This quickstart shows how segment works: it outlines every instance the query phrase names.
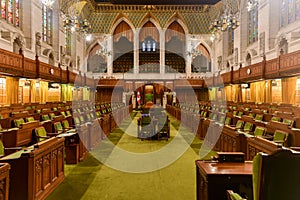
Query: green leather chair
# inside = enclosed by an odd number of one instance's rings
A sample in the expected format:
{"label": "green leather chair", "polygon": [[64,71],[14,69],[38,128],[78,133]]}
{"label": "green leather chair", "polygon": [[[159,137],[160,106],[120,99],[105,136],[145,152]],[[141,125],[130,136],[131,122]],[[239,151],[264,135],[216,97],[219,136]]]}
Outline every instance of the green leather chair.
{"label": "green leather chair", "polygon": [[39,127],[35,128],[35,131],[36,141],[39,142],[44,140],[50,138],[50,136],[48,136],[46,131],[44,127],[40,126],[42,127]]}
{"label": "green leather chair", "polygon": [[253,136],[260,136],[260,137],[264,135],[265,135],[266,131],[266,128],[260,126],[256,126],[253,134],[255,135]]}
{"label": "green leather chair", "polygon": [[27,117],[26,120],[26,122],[31,122],[35,121],[34,117]]}
{"label": "green leather chair", "polygon": [[263,114],[256,114],[254,119],[260,121],[264,120],[263,119]]}
{"label": "green leather chair", "polygon": [[21,124],[25,123],[24,119],[22,118],[18,119],[15,119],[14,122],[15,127],[19,128],[21,125]]}
{"label": "green leather chair", "polygon": [[[280,149],[269,155],[263,153],[259,153],[254,157],[253,162],[252,174],[253,188],[253,200],[298,200],[300,196],[300,192],[299,185],[300,175],[299,171],[300,167],[300,152],[292,151],[288,149]],[[226,197],[230,200],[240,200],[244,198],[232,191],[227,191],[228,196]]]}
{"label": "green leather chair", "polygon": [[273,140],[275,142],[278,144],[283,145],[286,143],[288,135],[288,133],[284,131],[280,130],[276,130],[274,133]]}
{"label": "green leather chair", "polygon": [[294,122],[294,120],[288,119],[283,119],[283,123],[291,127],[293,126]]}

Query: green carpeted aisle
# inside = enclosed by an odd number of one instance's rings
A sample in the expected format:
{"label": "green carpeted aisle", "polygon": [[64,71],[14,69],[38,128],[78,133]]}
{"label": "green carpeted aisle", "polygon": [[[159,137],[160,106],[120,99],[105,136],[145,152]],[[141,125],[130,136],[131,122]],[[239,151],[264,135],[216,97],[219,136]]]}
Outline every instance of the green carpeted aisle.
{"label": "green carpeted aisle", "polygon": [[[199,158],[198,154],[202,143],[199,139],[195,138],[189,131],[183,128],[178,135],[179,122],[170,116],[171,124],[171,137],[169,141],[141,140],[136,138],[136,123],[139,113],[133,113],[132,117],[124,121],[120,127],[116,129],[110,135],[108,140],[101,142],[101,148],[97,148],[89,155],[85,161],[76,165],[65,165],[65,180],[46,200],[86,199],[91,200],[97,199],[120,200],[175,200],[195,200],[196,187],[195,166],[194,161]],[[126,171],[130,171],[130,166],[134,166],[134,169],[142,170],[144,166],[149,166],[158,168],[162,167],[161,163],[162,159],[167,159],[165,153],[157,157],[150,153],[159,153],[165,147],[170,147],[172,152],[182,151],[182,156],[178,156],[170,165],[159,170],[154,170],[144,173],[133,173],[123,172],[119,170],[113,169],[101,163],[96,157],[101,158],[101,161],[106,161],[107,163],[116,164]],[[148,155],[147,159],[140,161],[136,161],[128,159],[123,154],[119,153],[119,149],[139,155],[141,154]],[[183,141],[187,140],[192,137],[192,144],[183,152]],[[110,141],[117,146],[114,148],[109,145]],[[214,152],[210,152],[207,158],[214,154]],[[171,143],[173,144],[171,147],[167,146]]]}

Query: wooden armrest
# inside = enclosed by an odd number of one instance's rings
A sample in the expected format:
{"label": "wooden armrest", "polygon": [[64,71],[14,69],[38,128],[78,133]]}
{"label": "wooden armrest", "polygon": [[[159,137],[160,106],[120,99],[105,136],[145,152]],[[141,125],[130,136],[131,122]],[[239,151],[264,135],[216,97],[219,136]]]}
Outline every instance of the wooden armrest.
{"label": "wooden armrest", "polygon": [[293,150],[296,151],[300,151],[300,147],[293,146],[289,148]]}
{"label": "wooden armrest", "polygon": [[38,138],[49,138],[49,136],[39,136],[37,135]]}
{"label": "wooden armrest", "polygon": [[47,136],[56,136],[60,134],[61,133],[47,133]]}
{"label": "wooden armrest", "polygon": [[227,196],[227,200],[247,200],[243,198],[239,195],[239,194],[234,192],[231,190],[226,190]]}
{"label": "wooden armrest", "polygon": [[7,147],[5,148],[3,149],[5,150],[22,150],[22,147]]}

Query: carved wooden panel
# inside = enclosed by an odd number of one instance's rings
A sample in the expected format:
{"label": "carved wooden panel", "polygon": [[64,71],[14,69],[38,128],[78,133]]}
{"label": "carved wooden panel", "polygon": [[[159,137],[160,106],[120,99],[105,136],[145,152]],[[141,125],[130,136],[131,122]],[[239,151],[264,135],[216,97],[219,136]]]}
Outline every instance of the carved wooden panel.
{"label": "carved wooden panel", "polygon": [[31,59],[25,58],[24,59],[24,76],[28,78],[35,78],[37,77],[37,73],[36,68],[37,68],[36,63],[36,61]]}
{"label": "carved wooden panel", "polygon": [[21,55],[14,53],[1,49],[0,50],[0,71],[5,73],[9,73],[15,75],[22,75],[23,73],[22,55]]}
{"label": "carved wooden panel", "polygon": [[221,75],[222,79],[223,79],[223,83],[226,84],[230,84],[232,81],[232,76],[231,78],[232,74],[231,71],[226,73],[225,73]]}
{"label": "carved wooden panel", "polygon": [[263,64],[262,62],[249,66],[245,67],[240,69],[240,75],[239,73],[240,79],[241,81],[254,80],[261,79],[263,76]]}
{"label": "carved wooden panel", "polygon": [[39,62],[39,74],[40,78],[46,79],[49,80],[56,81],[60,82],[60,71],[61,69],[57,67],[53,66],[50,65],[42,62]]}
{"label": "carved wooden panel", "polygon": [[300,72],[300,51],[297,51],[292,53],[281,55],[280,58],[280,66],[279,70],[281,75],[291,75]]}
{"label": "carved wooden panel", "polygon": [[68,83],[68,78],[67,71],[65,70],[61,70],[62,75],[61,76],[61,83]]}
{"label": "carved wooden panel", "polygon": [[267,78],[271,78],[275,76],[277,76],[279,67],[278,64],[278,58],[274,59],[266,61],[265,72],[265,77]]}
{"label": "carved wooden panel", "polygon": [[240,76],[240,72],[239,74],[240,70],[235,70],[237,71],[233,71],[233,75],[232,80],[233,83],[239,83]]}

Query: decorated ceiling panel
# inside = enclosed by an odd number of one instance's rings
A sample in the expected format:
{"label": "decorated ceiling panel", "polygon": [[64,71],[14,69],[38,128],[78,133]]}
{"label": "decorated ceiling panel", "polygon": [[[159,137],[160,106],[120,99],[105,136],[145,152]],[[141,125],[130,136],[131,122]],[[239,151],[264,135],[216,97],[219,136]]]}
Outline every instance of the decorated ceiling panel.
{"label": "decorated ceiling panel", "polygon": [[[205,34],[210,32],[208,28],[211,22],[221,14],[225,7],[221,1],[214,5],[158,5],[154,6],[144,5],[122,5],[102,4],[98,4],[91,0],[80,1],[72,0],[60,0],[62,11],[69,11],[71,7],[80,8],[81,16],[85,16],[90,21],[92,28],[92,33],[103,33],[108,34],[112,32],[112,28],[120,17],[125,17],[135,28],[139,28],[146,18],[151,18],[158,23],[160,27],[165,28],[174,17],[181,19],[186,25],[190,34]],[[225,3],[232,10],[233,14],[239,10],[240,0],[226,0]]]}

